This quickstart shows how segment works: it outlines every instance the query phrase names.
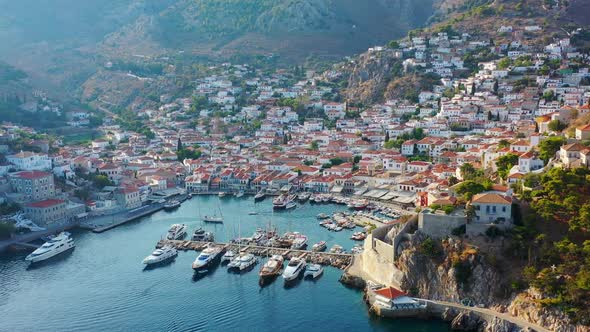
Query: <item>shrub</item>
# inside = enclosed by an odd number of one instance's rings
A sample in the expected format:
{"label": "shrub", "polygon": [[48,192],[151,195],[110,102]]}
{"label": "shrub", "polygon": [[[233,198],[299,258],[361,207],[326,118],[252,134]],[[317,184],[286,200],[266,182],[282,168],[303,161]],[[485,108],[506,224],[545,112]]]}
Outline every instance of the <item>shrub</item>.
{"label": "shrub", "polygon": [[453,229],[452,228],[451,234],[455,236],[460,236],[466,233],[466,225],[462,225]]}

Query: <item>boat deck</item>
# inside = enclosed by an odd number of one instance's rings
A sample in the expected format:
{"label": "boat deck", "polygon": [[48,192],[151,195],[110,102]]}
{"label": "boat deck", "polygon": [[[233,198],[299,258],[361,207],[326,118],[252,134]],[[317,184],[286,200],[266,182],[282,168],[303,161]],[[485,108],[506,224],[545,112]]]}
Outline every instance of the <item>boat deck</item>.
{"label": "boat deck", "polygon": [[259,256],[282,255],[285,259],[290,259],[294,257],[299,257],[304,258],[309,262],[323,265],[327,265],[342,269],[346,268],[352,261],[353,255],[348,253],[315,252],[306,250],[299,250],[284,248],[269,247],[252,245],[240,246],[236,244],[212,242],[205,242],[182,240],[160,240],[156,247],[160,248],[166,245],[170,245],[174,247],[178,250],[189,251],[187,250],[201,251],[209,245],[221,246],[226,250],[232,250],[236,252],[240,250]]}

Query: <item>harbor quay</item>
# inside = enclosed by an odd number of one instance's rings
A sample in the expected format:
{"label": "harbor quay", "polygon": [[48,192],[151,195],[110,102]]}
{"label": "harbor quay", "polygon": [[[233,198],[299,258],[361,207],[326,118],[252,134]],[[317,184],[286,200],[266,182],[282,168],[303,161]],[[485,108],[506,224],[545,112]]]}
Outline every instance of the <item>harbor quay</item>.
{"label": "harbor quay", "polygon": [[193,241],[179,240],[161,240],[157,243],[156,248],[161,248],[165,246],[172,246],[178,250],[187,251],[201,251],[210,245],[223,247],[223,251],[231,250],[236,251],[241,251],[258,256],[269,257],[273,255],[281,255],[286,259],[290,259],[296,257],[301,258],[305,258],[307,262],[335,267],[339,269],[343,270],[352,263],[353,255],[345,253],[316,252],[305,250],[299,250],[284,248],[250,245],[242,245],[227,243]]}

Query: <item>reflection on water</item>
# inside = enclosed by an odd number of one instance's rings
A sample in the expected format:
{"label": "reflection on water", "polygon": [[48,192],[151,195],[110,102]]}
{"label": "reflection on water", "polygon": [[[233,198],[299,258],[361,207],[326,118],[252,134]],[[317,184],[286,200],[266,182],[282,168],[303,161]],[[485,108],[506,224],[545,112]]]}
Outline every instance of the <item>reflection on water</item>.
{"label": "reflection on water", "polygon": [[[194,274],[191,265],[198,253],[190,251],[180,252],[176,259],[156,268],[143,270],[142,260],[153,251],[155,245],[173,223],[187,223],[189,235],[198,227],[214,232],[217,241],[227,241],[238,236],[251,236],[257,228],[272,225],[281,232],[298,231],[308,235],[310,245],[324,239],[330,247],[337,243],[349,250],[353,244],[349,239],[351,231],[330,232],[319,226],[315,216],[321,212],[329,213],[346,208],[326,205],[306,205],[284,213],[273,213],[270,199],[254,205],[253,199],[230,198],[219,200],[215,197],[193,197],[174,212],[161,211],[151,216],[100,234],[81,231],[72,233],[77,245],[75,250],[40,268],[29,269],[23,254],[0,256],[0,331],[105,331],[193,331],[197,330],[218,331],[289,331],[316,330],[320,327],[351,331],[448,331],[447,325],[441,322],[404,320],[395,322],[374,319],[369,316],[360,292],[343,287],[338,281],[342,271],[327,267],[322,277],[314,283],[298,279],[296,283],[285,288],[281,276],[261,289],[258,274],[262,260],[247,273],[227,273],[227,266],[219,264],[202,274]],[[202,224],[200,216],[217,210],[218,203],[226,221],[222,224]],[[258,211],[259,215],[248,215],[248,211]]]}

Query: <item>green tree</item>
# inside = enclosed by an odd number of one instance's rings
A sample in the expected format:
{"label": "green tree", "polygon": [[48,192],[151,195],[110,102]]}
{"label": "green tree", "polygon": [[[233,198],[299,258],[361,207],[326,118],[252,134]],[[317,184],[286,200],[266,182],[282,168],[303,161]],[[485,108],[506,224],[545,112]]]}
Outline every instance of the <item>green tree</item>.
{"label": "green tree", "polygon": [[508,174],[508,173],[512,167],[518,163],[519,156],[515,154],[511,153],[509,153],[505,155],[500,157],[496,160],[496,163],[498,174],[501,178],[505,179]]}
{"label": "green tree", "polygon": [[560,132],[567,127],[567,126],[560,121],[556,119],[549,122],[548,127],[549,130],[556,132]]}
{"label": "green tree", "polygon": [[556,152],[559,151],[560,147],[566,143],[565,138],[558,136],[553,137],[549,137],[541,141],[538,146],[539,152],[539,157],[546,163],[555,156]]}

